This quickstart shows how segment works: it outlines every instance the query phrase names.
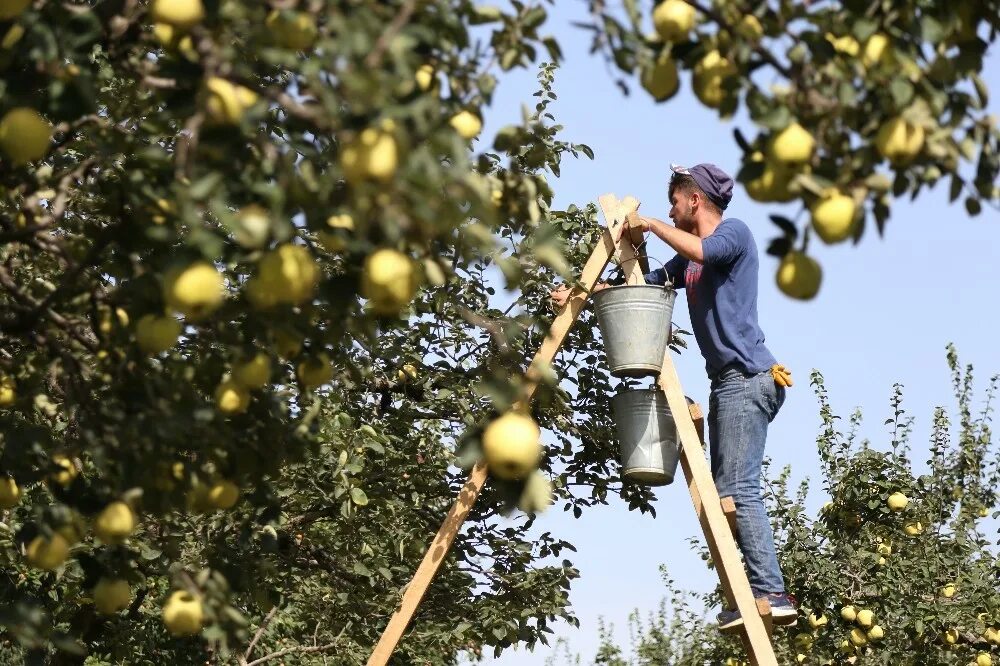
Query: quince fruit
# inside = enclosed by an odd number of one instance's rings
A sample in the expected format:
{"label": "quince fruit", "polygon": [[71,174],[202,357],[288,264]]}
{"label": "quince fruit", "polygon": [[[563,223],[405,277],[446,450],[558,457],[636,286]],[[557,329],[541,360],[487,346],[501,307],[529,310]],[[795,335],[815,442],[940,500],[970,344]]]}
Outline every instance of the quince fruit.
{"label": "quince fruit", "polygon": [[510,411],[491,422],[482,433],[482,448],[486,462],[491,473],[499,479],[514,480],[524,478],[536,468],[542,453],[539,427],[530,416],[516,412]]}

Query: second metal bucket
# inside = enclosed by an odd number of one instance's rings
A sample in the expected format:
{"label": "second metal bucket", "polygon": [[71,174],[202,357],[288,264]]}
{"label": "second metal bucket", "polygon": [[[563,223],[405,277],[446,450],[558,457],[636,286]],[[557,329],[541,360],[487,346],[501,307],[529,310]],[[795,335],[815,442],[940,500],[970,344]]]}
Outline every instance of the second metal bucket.
{"label": "second metal bucket", "polygon": [[676,293],[672,288],[655,285],[622,285],[601,290],[592,295],[595,311],[612,375],[620,377],[639,377],[659,374],[670,335],[672,311]]}
{"label": "second metal bucket", "polygon": [[669,484],[673,481],[679,459],[679,446],[674,419],[668,407],[665,395],[657,389],[633,389],[618,394],[611,400],[621,451],[622,476],[627,480],[645,485],[656,486]]}

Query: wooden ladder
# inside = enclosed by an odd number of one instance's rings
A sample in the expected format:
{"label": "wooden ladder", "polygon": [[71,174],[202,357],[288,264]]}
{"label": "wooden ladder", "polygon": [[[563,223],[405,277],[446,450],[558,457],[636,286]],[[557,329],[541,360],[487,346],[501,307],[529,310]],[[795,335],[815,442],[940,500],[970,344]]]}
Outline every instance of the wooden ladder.
{"label": "wooden ladder", "polygon": [[[755,600],[735,542],[735,505],[731,497],[719,498],[703,448],[704,429],[702,411],[697,403],[689,405],[682,389],[668,347],[656,385],[664,392],[675,423],[681,447],[680,460],[694,507],[710,550],[728,606],[739,610],[744,620],[738,630],[752,666],[777,666],[771,638],[771,609],[766,599]],[[619,201],[613,194],[604,194],[598,200],[607,224],[602,237],[586,262],[580,279],[554,321],[526,374],[527,381],[520,403],[529,404],[537,386],[535,367],[551,363],[612,257],[616,257],[626,274],[629,284],[645,284],[642,268],[646,265],[644,249],[636,253],[629,233],[622,233],[624,226],[634,226],[639,202],[631,196]],[[386,666],[486,481],[489,473],[484,462],[480,462],[473,469],[403,594],[400,606],[391,618],[367,662],[367,666]]]}

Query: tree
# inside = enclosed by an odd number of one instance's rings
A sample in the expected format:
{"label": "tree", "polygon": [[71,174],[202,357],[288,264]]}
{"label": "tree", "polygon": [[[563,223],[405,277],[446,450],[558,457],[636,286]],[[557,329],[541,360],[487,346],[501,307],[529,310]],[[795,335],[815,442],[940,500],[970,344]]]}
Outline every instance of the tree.
{"label": "tree", "polygon": [[[598,235],[593,209],[561,213],[561,227],[552,226],[545,171],[556,171],[563,153],[590,150],[560,141],[551,118],[551,68],[542,71],[541,100],[520,126],[505,129],[512,155],[470,153],[479,106],[490,98],[496,66],[467,26],[488,18],[464,3],[453,12],[415,11],[413,5],[323,6],[274,11],[255,3],[156,3],[150,8],[132,3],[101,3],[91,8],[45,3],[9,17],[5,104],[28,110],[4,116],[2,295],[2,459],[5,518],[0,550],[6,570],[3,624],[19,653],[36,663],[76,662],[85,653],[90,663],[230,660],[311,663],[319,653],[353,664],[368,654],[461,482],[452,446],[469,428],[499,409],[525,347],[538,341],[532,317],[554,277],[538,260],[564,265],[549,236],[586,229],[579,252]],[[499,526],[498,506],[518,499],[522,483],[508,483],[482,502],[399,652],[400,663],[453,663],[459,651],[539,640],[552,618],[568,616],[567,588],[576,571],[561,557],[569,544],[552,536],[527,541],[525,516]],[[522,293],[509,320],[491,305],[495,291],[483,275],[496,264]],[[593,461],[576,464],[584,482],[599,476]],[[528,39],[522,15],[507,28]]]}
{"label": "tree", "polygon": [[[545,7],[515,3],[507,12],[466,2],[241,2],[237,0],[112,0],[84,3],[0,2],[0,442],[0,497],[4,511],[0,558],[9,574],[0,588],[11,662],[222,661],[309,663],[320,655],[353,664],[368,653],[462,481],[462,471],[481,456],[481,431],[514,403],[551,314],[544,303],[557,274],[570,279],[601,235],[593,206],[553,210],[550,182],[564,156],[593,156],[588,146],[564,141],[552,113],[554,64],[540,66],[538,100],[521,121],[483,138],[481,116],[505,70],[562,58],[557,42],[542,33]],[[573,619],[566,599],[575,570],[565,554],[573,545],[552,534],[528,541],[533,511],[547,504],[547,476],[562,507],[577,515],[616,492],[635,509],[653,512],[649,491],[620,484],[608,408],[612,380],[601,366],[589,312],[552,368],[534,368],[530,380],[544,382],[531,416],[557,440],[531,478],[490,483],[397,655],[399,663],[453,664],[458,654],[544,640],[554,617]],[[992,172],[992,131],[981,130],[984,178]],[[941,85],[957,96],[958,79]]]}
{"label": "tree", "polygon": [[[857,409],[844,425],[832,411],[819,371],[811,376],[819,401],[821,427],[817,442],[823,469],[823,486],[829,495],[818,516],[810,517],[804,506],[810,481],[805,480],[793,495],[788,485],[789,467],[766,482],[768,513],[775,527],[779,558],[789,589],[799,596],[802,608],[797,626],[774,633],[779,663],[830,664],[991,664],[1000,659],[1000,596],[996,582],[1000,577],[1000,544],[986,537],[984,518],[1000,516],[997,505],[1000,488],[1000,454],[989,426],[1000,375],[993,376],[981,401],[974,400],[972,366],[961,367],[955,349],[949,346],[948,359],[957,406],[952,415],[943,407],[935,408],[925,473],[915,471],[910,438],[913,420],[903,406],[902,386],[893,386],[888,446],[880,450],[857,438],[862,413]],[[645,618],[637,610],[629,618],[634,654],[626,656],[609,631],[602,631],[602,644],[594,664],[747,664],[738,640],[721,635],[703,611],[720,603],[721,589],[702,596],[680,590],[664,570],[669,598]],[[708,550],[701,547],[703,557],[710,561]]]}
{"label": "tree", "polygon": [[[632,0],[623,3],[623,12],[600,0],[591,1],[593,48],[625,74],[638,74],[642,87],[659,101],[668,101],[680,88],[678,70],[691,70],[691,89],[702,103],[729,119],[743,106],[756,127],[751,134],[738,127],[733,133],[744,155],[738,178],[752,199],[763,202],[799,202],[808,219],[799,225],[784,215],[771,215],[780,232],[768,252],[783,259],[776,278],[784,293],[796,298],[812,298],[820,288],[821,268],[807,253],[811,233],[828,243],[859,240],[871,220],[880,234],[888,222],[893,197],[916,196],[948,179],[950,201],[962,198],[969,215],[979,215],[984,201],[995,208],[1000,204],[1000,131],[995,118],[986,114],[989,93],[982,61],[1000,26],[997,2],[859,1],[837,3],[662,0],[651,13],[655,31],[648,31],[647,10]],[[629,78],[618,80],[626,92]]]}

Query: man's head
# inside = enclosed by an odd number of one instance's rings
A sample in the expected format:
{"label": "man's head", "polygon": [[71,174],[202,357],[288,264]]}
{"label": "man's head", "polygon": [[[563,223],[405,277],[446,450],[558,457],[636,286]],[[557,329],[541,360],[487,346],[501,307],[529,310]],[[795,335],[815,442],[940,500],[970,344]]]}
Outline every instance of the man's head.
{"label": "man's head", "polygon": [[693,231],[699,216],[706,215],[713,217],[721,217],[722,212],[728,205],[732,197],[733,181],[723,170],[713,164],[703,163],[690,168],[671,165],[672,175],[669,184],[668,194],[671,202],[671,209],[669,215],[677,227],[686,231]]}

